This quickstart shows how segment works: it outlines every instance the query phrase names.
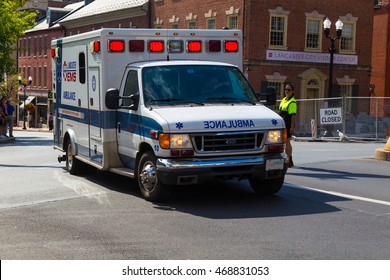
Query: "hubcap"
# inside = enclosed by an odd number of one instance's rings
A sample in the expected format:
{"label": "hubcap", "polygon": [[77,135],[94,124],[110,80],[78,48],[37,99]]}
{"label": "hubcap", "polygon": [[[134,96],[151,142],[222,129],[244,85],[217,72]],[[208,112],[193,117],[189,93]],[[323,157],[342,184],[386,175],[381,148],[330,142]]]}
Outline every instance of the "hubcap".
{"label": "hubcap", "polygon": [[142,170],[140,174],[140,179],[143,186],[147,191],[152,191],[154,188],[157,180],[156,175],[155,169],[153,164],[149,163],[145,163]]}

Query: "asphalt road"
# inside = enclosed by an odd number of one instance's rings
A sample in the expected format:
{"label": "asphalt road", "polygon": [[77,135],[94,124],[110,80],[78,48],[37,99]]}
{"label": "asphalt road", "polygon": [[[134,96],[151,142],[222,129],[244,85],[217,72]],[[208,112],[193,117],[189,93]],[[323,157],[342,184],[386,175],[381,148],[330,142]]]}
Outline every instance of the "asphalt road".
{"label": "asphalt road", "polygon": [[213,183],[176,189],[173,200],[162,204],[153,204],[142,199],[135,183],[127,178],[104,172],[81,177],[69,175],[56,160],[58,152],[52,148],[52,134],[15,131],[16,141],[0,145],[0,191],[0,259],[217,259],[279,259],[284,260],[331,259],[390,259],[390,163],[373,160],[375,149],[384,147],[384,143],[337,143],[293,142],[295,167],[288,171],[285,186],[276,196],[260,197],[254,194],[246,181]]}

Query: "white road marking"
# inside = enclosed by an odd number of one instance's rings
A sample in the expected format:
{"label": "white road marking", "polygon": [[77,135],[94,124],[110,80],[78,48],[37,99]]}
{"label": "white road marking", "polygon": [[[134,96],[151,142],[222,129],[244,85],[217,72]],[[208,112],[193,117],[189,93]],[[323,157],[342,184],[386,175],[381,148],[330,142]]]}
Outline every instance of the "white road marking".
{"label": "white road marking", "polygon": [[288,183],[288,186],[295,188],[309,190],[318,192],[332,195],[350,199],[353,200],[358,200],[372,203],[379,204],[383,205],[390,206],[390,202],[388,201],[378,200],[364,197],[345,194],[338,192],[322,190],[309,187],[292,184]]}

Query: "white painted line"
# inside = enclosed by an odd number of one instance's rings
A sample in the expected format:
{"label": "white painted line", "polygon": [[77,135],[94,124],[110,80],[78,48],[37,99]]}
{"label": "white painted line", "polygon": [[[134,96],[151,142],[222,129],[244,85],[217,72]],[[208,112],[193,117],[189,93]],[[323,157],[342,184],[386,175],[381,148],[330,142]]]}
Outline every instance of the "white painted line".
{"label": "white painted line", "polygon": [[390,202],[388,201],[379,200],[363,197],[346,194],[345,194],[338,192],[322,190],[304,186],[301,186],[293,184],[287,183],[290,187],[301,189],[304,189],[318,192],[332,195],[346,198],[354,200],[358,200],[373,203],[380,204],[388,206],[390,206]]}

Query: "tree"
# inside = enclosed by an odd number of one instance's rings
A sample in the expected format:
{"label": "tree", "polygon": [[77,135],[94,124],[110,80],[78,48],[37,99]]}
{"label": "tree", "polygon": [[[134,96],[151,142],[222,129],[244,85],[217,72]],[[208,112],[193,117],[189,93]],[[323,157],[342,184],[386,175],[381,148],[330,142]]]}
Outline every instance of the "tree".
{"label": "tree", "polygon": [[23,35],[25,31],[33,27],[35,23],[34,19],[37,13],[36,11],[20,10],[25,4],[27,0],[1,0],[0,3],[0,76],[0,81],[3,77],[4,73],[15,73],[16,69],[13,55],[17,48],[17,41],[19,36]]}

